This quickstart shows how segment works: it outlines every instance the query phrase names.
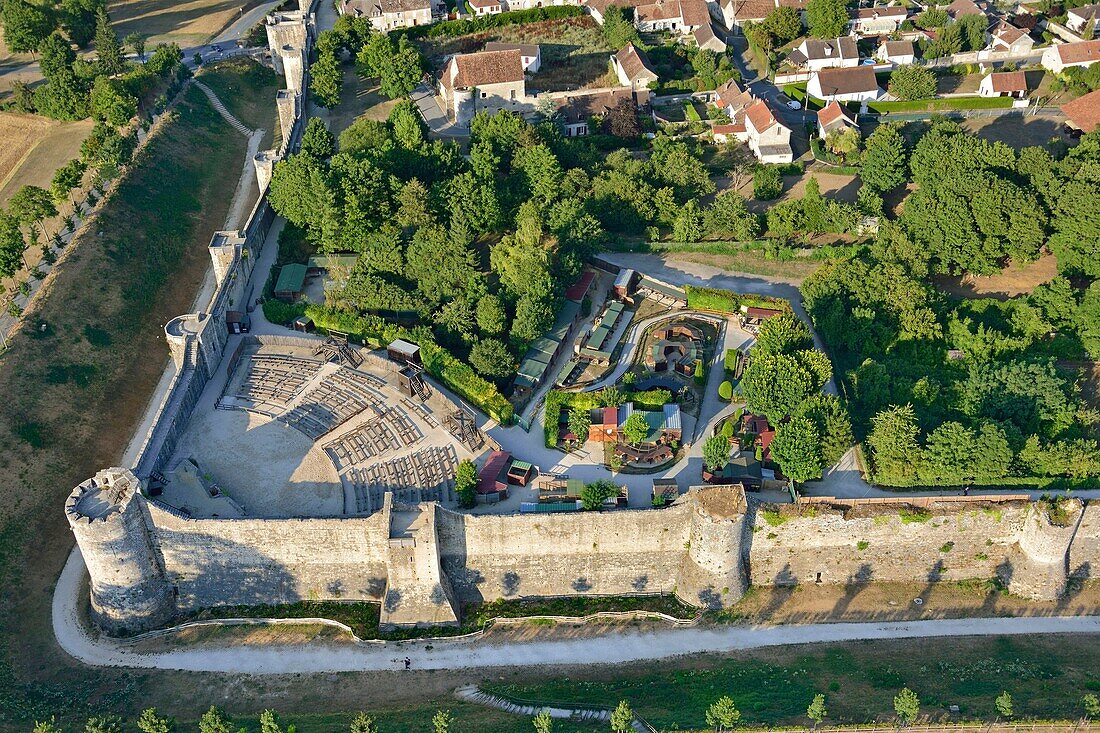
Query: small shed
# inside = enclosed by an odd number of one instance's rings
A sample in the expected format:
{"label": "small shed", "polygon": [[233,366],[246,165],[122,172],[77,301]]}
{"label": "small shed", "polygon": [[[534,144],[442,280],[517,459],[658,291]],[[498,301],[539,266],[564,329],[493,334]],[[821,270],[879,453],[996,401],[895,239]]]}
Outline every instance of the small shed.
{"label": "small shed", "polygon": [[305,314],[294,319],[292,326],[293,330],[305,333],[313,331],[315,327],[311,318]]}
{"label": "small shed", "polygon": [[613,284],[613,291],[616,298],[623,299],[628,298],[633,292],[636,272],[632,269],[621,269]]}
{"label": "small shed", "polygon": [[306,266],[302,264],[293,263],[282,266],[274,290],[274,297],[287,302],[295,302],[301,295],[303,288],[307,270]]}
{"label": "small shed", "polygon": [[507,469],[506,474],[508,484],[526,486],[538,472],[531,463],[513,459]]}
{"label": "small shed", "polygon": [[250,318],[247,313],[239,311],[227,311],[225,317],[228,334],[243,334],[250,332]]}
{"label": "small shed", "polygon": [[673,502],[679,495],[679,488],[675,479],[667,478],[658,478],[653,480],[652,495],[652,501],[655,506],[667,505]]}
{"label": "small shed", "polygon": [[421,362],[419,346],[404,340],[398,339],[390,343],[387,347],[387,355],[390,360],[400,363],[411,364],[420,364]]}
{"label": "small shed", "polygon": [[511,461],[511,454],[506,451],[497,450],[491,454],[479,473],[479,480],[477,488],[477,502],[482,503],[496,503],[508,497],[507,468]]}

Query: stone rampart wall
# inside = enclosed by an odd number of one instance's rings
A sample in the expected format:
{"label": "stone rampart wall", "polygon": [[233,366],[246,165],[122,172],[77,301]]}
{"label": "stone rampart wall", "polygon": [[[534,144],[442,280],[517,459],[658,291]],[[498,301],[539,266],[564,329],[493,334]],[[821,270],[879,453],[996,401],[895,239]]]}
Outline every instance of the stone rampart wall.
{"label": "stone rampart wall", "polygon": [[1075,535],[1069,551],[1068,570],[1071,577],[1078,579],[1100,579],[1100,502],[1090,502],[1084,509],[1080,522],[1077,526]]}
{"label": "stone rampart wall", "polygon": [[178,607],[183,610],[222,605],[250,605],[293,602],[303,600],[380,600],[385,589],[389,514],[382,511],[368,517],[288,519],[192,519],[164,506],[148,502],[152,541],[158,551],[166,578],[178,588]]}

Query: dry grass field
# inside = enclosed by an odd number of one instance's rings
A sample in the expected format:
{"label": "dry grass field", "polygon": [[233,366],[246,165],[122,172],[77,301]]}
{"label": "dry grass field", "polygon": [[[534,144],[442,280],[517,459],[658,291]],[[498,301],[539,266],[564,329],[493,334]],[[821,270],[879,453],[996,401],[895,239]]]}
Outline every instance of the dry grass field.
{"label": "dry grass field", "polygon": [[22,185],[34,185],[47,188],[55,171],[73,158],[79,157],[80,145],[92,128],[93,122],[89,120],[67,123],[58,122],[35,116],[5,112],[0,114],[0,204],[5,204]]}
{"label": "dry grass field", "polygon": [[157,44],[174,42],[183,47],[199,45],[204,43],[240,15],[240,9],[247,4],[245,0],[112,0],[107,6],[116,31],[121,38],[134,31],[147,36],[150,49]]}

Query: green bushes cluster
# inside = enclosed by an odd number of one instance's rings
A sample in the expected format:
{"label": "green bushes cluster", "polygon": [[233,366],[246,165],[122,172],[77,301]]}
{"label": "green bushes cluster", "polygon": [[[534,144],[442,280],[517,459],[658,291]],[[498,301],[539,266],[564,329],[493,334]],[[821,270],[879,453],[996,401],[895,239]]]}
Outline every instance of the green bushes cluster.
{"label": "green bushes cluster", "polygon": [[692,286],[688,285],[685,289],[689,308],[726,314],[734,314],[740,311],[741,306],[753,306],[788,310],[790,306],[786,300],[766,296],[746,295],[723,289]]}
{"label": "green bushes cluster", "polygon": [[558,417],[562,408],[588,410],[600,407],[616,406],[632,401],[636,408],[644,410],[658,410],[673,399],[671,392],[664,389],[654,389],[641,391],[623,390],[616,387],[609,387],[602,390],[586,392],[568,392],[552,390],[547,393],[544,404],[544,420],[545,440],[547,447],[558,447]]}

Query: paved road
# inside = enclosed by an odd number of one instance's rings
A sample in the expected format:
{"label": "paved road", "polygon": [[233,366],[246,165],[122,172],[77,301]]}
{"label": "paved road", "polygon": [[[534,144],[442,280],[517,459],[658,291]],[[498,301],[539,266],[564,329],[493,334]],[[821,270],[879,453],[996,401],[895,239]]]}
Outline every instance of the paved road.
{"label": "paved road", "polygon": [[414,670],[477,669],[517,667],[609,664],[794,644],[881,639],[998,635],[1028,635],[1053,633],[1100,634],[1100,617],[1048,617],[939,620],[904,622],[818,624],[769,627],[740,626],[619,633],[596,638],[525,642],[477,643],[444,640],[362,644],[265,645],[261,647],[185,648],[156,653],[137,653],[124,642],[89,634],[80,622],[78,611],[86,572],[80,552],[74,549],[59,578],[52,606],[52,626],[60,647],[77,660],[89,665],[265,675],[357,671],[390,671],[402,668],[401,659],[409,656]]}

